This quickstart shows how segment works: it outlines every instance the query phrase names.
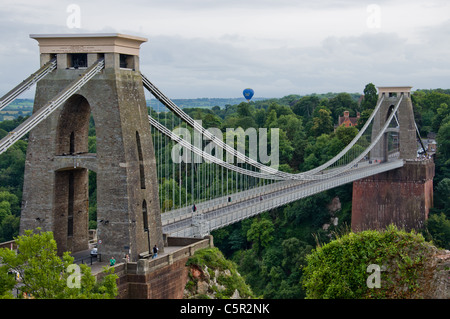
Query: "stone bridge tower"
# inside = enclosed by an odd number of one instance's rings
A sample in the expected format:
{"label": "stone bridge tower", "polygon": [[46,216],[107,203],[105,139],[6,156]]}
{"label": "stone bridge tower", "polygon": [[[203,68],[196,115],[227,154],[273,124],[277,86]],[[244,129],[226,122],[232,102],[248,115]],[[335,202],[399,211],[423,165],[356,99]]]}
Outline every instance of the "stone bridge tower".
{"label": "stone bridge tower", "polygon": [[411,97],[411,86],[403,87],[378,87],[379,95],[379,100],[383,98],[379,111],[375,117],[372,128],[372,138],[378,134],[398,102],[402,98],[396,116],[393,120],[394,125],[389,127],[384,135],[371,151],[370,154],[371,159],[384,161],[388,161],[388,135],[393,133],[396,137],[396,142],[399,146],[400,158],[405,159],[415,159],[417,155],[417,145],[416,132],[413,108]]}
{"label": "stone bridge tower", "polygon": [[[113,256],[119,260],[129,253],[132,261],[137,259],[139,254],[150,250],[155,243],[163,251],[162,231],[157,188],[156,165],[143,86],[139,69],[139,47],[147,39],[123,34],[68,34],[64,35],[30,35],[39,42],[41,66],[52,59],[57,58],[57,69],[37,83],[34,107],[34,112],[43,106],[99,59],[105,59],[105,68],[87,83],[63,105],[30,132],[25,168],[21,223],[21,234],[25,230],[40,227],[44,230],[53,232],[58,245],[58,252],[68,251],[76,252],[88,249],[88,197],[89,171],[96,171],[97,197],[97,223],[98,251],[106,260]],[[96,142],[96,151],[88,152],[92,139],[88,140],[89,122],[95,122]]]}
{"label": "stone bridge tower", "polygon": [[354,182],[353,187],[352,212],[352,230],[359,231],[370,229],[383,229],[390,224],[407,230],[423,228],[429,211],[433,204],[433,181],[435,165],[432,159],[417,161],[417,140],[414,116],[410,93],[411,87],[379,87],[379,100],[384,97],[378,113],[375,117],[372,129],[372,137],[376,136],[381,129],[402,95],[403,97],[398,109],[396,124],[389,127],[383,137],[371,151],[370,156],[371,160],[384,161],[389,161],[388,144],[388,134],[394,133],[397,137],[399,157],[404,160],[404,166],[397,169],[368,177]]}

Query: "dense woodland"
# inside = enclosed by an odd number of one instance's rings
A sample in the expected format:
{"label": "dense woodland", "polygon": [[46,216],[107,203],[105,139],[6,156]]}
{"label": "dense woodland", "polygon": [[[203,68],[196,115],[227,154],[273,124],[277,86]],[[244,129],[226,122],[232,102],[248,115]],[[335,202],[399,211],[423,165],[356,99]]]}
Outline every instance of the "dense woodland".
{"label": "dense woodland", "polygon": [[[305,293],[301,285],[302,269],[306,262],[306,255],[319,243],[329,242],[338,234],[349,232],[351,217],[352,184],[348,184],[301,200],[213,232],[215,244],[225,256],[235,262],[241,275],[243,275],[255,294],[267,298],[304,298]],[[298,172],[313,168],[333,157],[357,134],[357,127],[333,129],[345,110],[350,111],[350,116],[355,116],[357,111],[361,113],[361,124],[369,116],[377,101],[377,93],[374,84],[367,84],[364,89],[364,100],[358,101],[359,95],[344,93],[320,95],[316,94],[305,96],[291,95],[278,99],[269,99],[220,107],[184,109],[193,119],[202,120],[204,127],[218,127],[224,132],[226,128],[280,128],[280,170]],[[434,205],[425,229],[420,230],[426,239],[432,241],[438,247],[450,249],[450,90],[435,89],[431,90],[417,90],[412,95],[416,121],[423,138],[430,132],[436,133],[438,152],[435,157],[436,171],[434,182]],[[18,235],[25,158],[27,142],[26,137],[0,156],[0,241],[7,241]],[[95,174],[90,174],[90,225],[95,228],[96,206]],[[13,121],[0,121],[0,139],[25,119],[21,117]],[[90,151],[95,152],[95,130],[92,126],[89,139]],[[338,211],[331,213],[328,207],[338,197],[341,207]],[[335,227],[329,220],[337,217],[338,223]],[[324,230],[324,224],[330,225]]]}

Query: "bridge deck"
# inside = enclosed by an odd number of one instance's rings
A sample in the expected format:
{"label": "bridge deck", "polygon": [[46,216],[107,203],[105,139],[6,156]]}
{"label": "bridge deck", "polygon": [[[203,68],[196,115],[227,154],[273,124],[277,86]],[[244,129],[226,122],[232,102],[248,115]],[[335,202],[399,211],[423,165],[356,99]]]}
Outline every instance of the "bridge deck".
{"label": "bridge deck", "polygon": [[187,207],[162,214],[163,232],[171,236],[190,237],[201,237],[207,234],[211,231],[275,208],[317,193],[366,177],[404,166],[404,160],[392,160],[388,162],[375,164],[364,163],[346,172],[325,180],[303,181],[285,181],[263,186],[250,190],[231,195],[233,201],[229,202],[227,196],[197,204],[197,210],[194,214],[189,206]]}

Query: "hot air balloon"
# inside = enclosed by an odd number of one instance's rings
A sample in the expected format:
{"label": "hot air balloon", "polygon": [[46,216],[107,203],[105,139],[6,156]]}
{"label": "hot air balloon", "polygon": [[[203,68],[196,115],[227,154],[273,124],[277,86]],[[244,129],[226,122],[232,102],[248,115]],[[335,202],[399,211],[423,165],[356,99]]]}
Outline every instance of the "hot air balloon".
{"label": "hot air balloon", "polygon": [[244,88],[243,94],[244,96],[249,102],[251,98],[252,98],[254,94],[254,90],[250,88],[246,88],[245,90]]}

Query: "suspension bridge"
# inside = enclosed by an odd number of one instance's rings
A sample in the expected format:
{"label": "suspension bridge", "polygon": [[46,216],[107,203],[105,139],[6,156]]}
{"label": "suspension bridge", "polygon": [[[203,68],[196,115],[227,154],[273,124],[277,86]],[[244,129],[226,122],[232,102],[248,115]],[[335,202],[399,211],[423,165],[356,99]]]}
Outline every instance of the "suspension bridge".
{"label": "suspension bridge", "polygon": [[[203,237],[212,231],[261,213],[338,186],[395,171],[416,159],[418,130],[414,120],[410,95],[411,87],[379,87],[379,98],[375,109],[351,142],[335,156],[321,165],[308,171],[293,173],[284,172],[269,163],[264,163],[233,143],[225,143],[216,131],[204,127],[164,95],[139,69],[139,47],[147,39],[119,34],[90,34],[86,35],[30,35],[40,43],[41,68],[1,98],[0,111],[33,85],[37,85],[34,111],[32,115],[0,141],[0,154],[5,152],[18,140],[29,134],[20,230],[41,227],[54,231],[59,249],[75,251],[86,249],[88,198],[87,190],[89,169],[97,173],[97,214],[99,249],[102,253],[114,255],[130,253],[132,260],[155,245],[163,247],[163,235],[174,237]],[[97,154],[88,153],[87,133],[91,114],[96,124]],[[144,90],[151,94],[166,111],[162,112],[147,109]],[[176,132],[197,133],[198,142]],[[174,160],[175,148],[181,160]],[[241,143],[246,144],[245,135]]]}

